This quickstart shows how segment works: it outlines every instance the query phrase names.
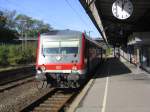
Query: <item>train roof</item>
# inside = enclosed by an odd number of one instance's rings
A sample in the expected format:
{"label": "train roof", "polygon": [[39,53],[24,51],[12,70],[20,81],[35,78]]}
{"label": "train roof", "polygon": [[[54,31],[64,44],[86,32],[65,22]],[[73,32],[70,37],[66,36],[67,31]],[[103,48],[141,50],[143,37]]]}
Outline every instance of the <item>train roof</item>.
{"label": "train roof", "polygon": [[[46,33],[41,34],[42,37],[49,38],[52,40],[68,38],[74,39],[83,37],[81,36],[82,34],[82,32],[78,31],[71,30],[67,29],[68,30],[53,30]],[[103,45],[97,42],[91,38],[86,35],[86,34],[85,32],[85,36],[87,40],[104,49],[106,49]]]}
{"label": "train roof", "polygon": [[53,30],[46,33],[40,34],[43,36],[51,35],[52,36],[64,35],[67,36],[67,35],[70,36],[78,36],[82,35],[82,32],[78,31],[75,31],[67,29],[68,30]]}

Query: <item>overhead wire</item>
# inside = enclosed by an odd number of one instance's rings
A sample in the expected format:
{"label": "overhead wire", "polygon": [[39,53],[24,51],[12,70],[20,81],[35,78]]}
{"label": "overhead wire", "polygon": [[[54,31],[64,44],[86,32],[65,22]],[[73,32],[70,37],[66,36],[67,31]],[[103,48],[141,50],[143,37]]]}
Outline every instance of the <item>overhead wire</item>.
{"label": "overhead wire", "polygon": [[[90,24],[89,26],[78,12],[71,4],[68,0],[65,0],[68,5],[77,16],[79,19],[84,25],[84,26],[88,28],[91,29],[90,26]],[[60,25],[61,24],[57,24],[59,23],[53,20],[55,19],[51,19],[54,17],[50,16],[51,20],[52,23],[56,25],[56,24],[60,26],[65,26],[67,25],[62,24]],[[7,0],[6,0],[8,3],[14,5],[18,7],[19,6],[21,5],[20,4],[12,2],[13,1]],[[22,4],[21,6],[22,7],[16,10],[18,10],[21,12],[24,10],[27,10]],[[32,13],[33,13],[33,12],[28,10],[28,11],[26,12]],[[34,12],[35,14],[39,15],[39,13]],[[21,9],[23,9],[23,10],[19,10]],[[38,11],[41,12],[43,11]],[[90,31],[92,30],[88,30]],[[41,17],[41,19],[42,19],[42,18]]]}
{"label": "overhead wire", "polygon": [[87,27],[89,27],[86,22],[85,22],[81,16],[70,3],[68,0],[65,0],[68,5],[78,17],[82,23],[85,23],[83,24]]}

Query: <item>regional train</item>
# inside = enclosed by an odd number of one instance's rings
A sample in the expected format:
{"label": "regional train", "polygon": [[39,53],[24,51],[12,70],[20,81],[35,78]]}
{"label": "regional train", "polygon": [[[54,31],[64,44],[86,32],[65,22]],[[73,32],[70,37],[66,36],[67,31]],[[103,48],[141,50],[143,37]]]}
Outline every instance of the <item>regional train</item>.
{"label": "regional train", "polygon": [[100,46],[98,42],[95,41],[90,38],[84,33],[78,31],[68,30],[53,30],[55,31],[50,31],[50,32],[39,35],[38,40],[37,54],[36,65],[36,78],[41,81],[45,81],[53,86],[58,87],[76,88],[81,86],[80,85],[89,77],[90,72],[102,61],[102,56],[104,49]]}

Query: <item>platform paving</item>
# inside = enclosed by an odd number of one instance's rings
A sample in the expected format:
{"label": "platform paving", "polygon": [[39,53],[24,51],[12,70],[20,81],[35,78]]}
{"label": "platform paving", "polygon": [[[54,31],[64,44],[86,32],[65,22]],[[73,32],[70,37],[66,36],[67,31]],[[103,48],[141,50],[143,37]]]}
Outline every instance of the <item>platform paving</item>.
{"label": "platform paving", "polygon": [[121,62],[117,59],[111,58],[105,62],[103,66],[99,68],[96,74],[94,82],[92,86],[76,110],[76,112],[150,112],[150,74],[140,69],[136,68],[136,66],[130,64],[126,62],[126,63]]}

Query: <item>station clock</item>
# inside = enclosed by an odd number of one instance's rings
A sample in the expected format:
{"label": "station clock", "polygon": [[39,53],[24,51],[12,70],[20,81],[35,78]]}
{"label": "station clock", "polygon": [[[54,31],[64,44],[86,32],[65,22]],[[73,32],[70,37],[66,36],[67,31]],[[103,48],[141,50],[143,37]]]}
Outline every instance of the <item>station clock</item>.
{"label": "station clock", "polygon": [[133,5],[131,1],[129,0],[116,0],[112,5],[112,12],[114,16],[118,19],[124,20],[128,18],[132,15],[133,11]]}

